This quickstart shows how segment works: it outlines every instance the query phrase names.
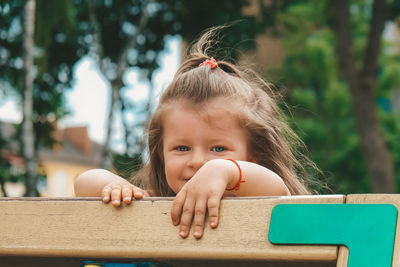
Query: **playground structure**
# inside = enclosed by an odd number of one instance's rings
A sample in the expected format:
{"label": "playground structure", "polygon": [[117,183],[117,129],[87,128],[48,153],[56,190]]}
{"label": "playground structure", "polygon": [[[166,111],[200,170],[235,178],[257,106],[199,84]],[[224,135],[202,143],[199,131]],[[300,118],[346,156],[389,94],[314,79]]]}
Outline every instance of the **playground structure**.
{"label": "playground structure", "polygon": [[400,266],[399,228],[397,210],[400,204],[400,195],[362,194],[358,195],[333,195],[277,197],[226,198],[221,202],[220,215],[220,223],[217,229],[206,227],[204,235],[199,241],[191,236],[183,240],[178,234],[179,228],[172,224],[170,217],[171,198],[149,198],[116,208],[109,204],[105,204],[98,198],[0,198],[0,266],[80,266],[82,261],[87,260],[115,262],[160,262],[175,266],[291,266],[313,267],[322,266],[352,267],[359,266]]}

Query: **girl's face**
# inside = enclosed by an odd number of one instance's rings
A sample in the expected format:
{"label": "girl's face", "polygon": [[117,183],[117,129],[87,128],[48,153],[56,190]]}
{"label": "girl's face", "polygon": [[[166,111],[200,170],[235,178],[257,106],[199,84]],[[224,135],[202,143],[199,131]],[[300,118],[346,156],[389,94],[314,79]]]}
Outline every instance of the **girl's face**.
{"label": "girl's face", "polygon": [[249,142],[247,134],[245,130],[241,128],[236,118],[231,115],[225,107],[231,104],[221,99],[215,99],[200,107],[191,105],[183,101],[172,104],[167,110],[163,117],[162,125],[163,127],[163,152],[165,167],[165,174],[169,187],[177,194],[185,183],[202,167],[204,163],[210,160],[220,158],[224,159],[231,158],[236,160],[251,161],[251,157],[249,153]]}

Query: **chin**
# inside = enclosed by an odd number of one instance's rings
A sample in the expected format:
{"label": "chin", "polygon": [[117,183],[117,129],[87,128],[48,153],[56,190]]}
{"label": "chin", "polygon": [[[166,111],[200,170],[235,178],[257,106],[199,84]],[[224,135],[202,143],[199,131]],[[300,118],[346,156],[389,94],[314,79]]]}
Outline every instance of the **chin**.
{"label": "chin", "polygon": [[183,187],[176,188],[175,186],[174,188],[170,187],[171,189],[175,194],[175,195],[179,193],[179,192],[182,188]]}

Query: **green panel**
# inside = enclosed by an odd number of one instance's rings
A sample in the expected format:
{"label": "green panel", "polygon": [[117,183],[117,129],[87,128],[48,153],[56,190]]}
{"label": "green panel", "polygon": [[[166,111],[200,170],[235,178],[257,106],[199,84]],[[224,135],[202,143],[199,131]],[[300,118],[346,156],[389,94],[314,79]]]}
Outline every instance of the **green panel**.
{"label": "green panel", "polygon": [[315,245],[319,244],[328,245],[346,245],[349,249],[348,267],[364,266],[362,267],[391,266],[395,236],[397,216],[397,209],[394,205],[388,204],[281,204],[274,207],[272,212],[269,233],[269,239],[272,244],[304,244]]}

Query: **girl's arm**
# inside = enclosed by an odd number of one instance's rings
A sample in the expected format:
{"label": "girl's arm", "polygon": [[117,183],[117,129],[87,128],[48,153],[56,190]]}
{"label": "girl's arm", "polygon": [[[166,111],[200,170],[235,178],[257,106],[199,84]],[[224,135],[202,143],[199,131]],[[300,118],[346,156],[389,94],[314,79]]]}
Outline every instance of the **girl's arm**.
{"label": "girl's arm", "polygon": [[234,162],[223,159],[210,160],[202,166],[192,178],[185,184],[177,195],[173,203],[171,213],[172,220],[175,225],[180,224],[180,236],[187,237],[192,223],[194,228],[193,236],[199,238],[203,235],[205,217],[208,209],[209,222],[212,228],[217,227],[218,223],[220,199],[227,193],[232,193],[236,196],[282,196],[291,195],[283,181],[279,176],[270,170],[260,165],[254,163],[243,161],[237,161],[242,172],[242,179],[246,181],[240,185],[240,190],[227,192],[226,190],[235,187],[239,180],[239,169]]}
{"label": "girl's arm", "polygon": [[76,197],[97,197],[101,196],[103,201],[107,203],[111,200],[114,206],[119,206],[122,198],[124,203],[129,204],[133,197],[139,199],[149,194],[145,191],[140,188],[133,185],[126,180],[119,176],[109,171],[102,169],[93,169],[88,171],[87,171],[78,176],[74,184],[74,189]]}
{"label": "girl's arm", "polygon": [[[236,161],[239,165],[242,172],[242,178],[245,182],[240,184],[240,190],[231,191],[236,196],[284,196],[291,195],[289,190],[283,181],[281,177],[274,172],[269,169],[255,163],[243,161]],[[229,162],[230,167],[226,166],[227,170],[229,170],[227,189],[234,188],[237,184],[239,180],[239,169],[234,163],[229,161],[224,160],[218,164],[222,164],[227,165]]]}

